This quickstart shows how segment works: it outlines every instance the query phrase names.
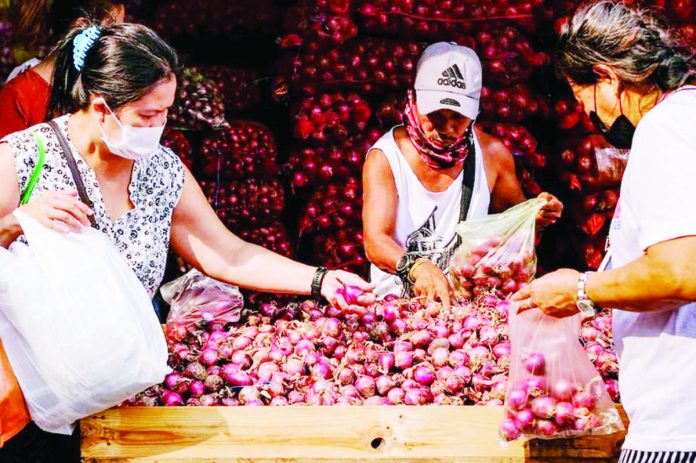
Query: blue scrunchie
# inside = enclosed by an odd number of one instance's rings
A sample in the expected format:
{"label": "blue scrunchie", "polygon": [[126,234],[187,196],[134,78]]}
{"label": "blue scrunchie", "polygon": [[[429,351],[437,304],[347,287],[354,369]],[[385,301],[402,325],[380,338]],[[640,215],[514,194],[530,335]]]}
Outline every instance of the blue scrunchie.
{"label": "blue scrunchie", "polygon": [[73,60],[75,69],[80,73],[84,67],[84,63],[86,55],[89,50],[94,44],[101,34],[101,28],[98,26],[91,26],[83,31],[74,38],[73,43]]}

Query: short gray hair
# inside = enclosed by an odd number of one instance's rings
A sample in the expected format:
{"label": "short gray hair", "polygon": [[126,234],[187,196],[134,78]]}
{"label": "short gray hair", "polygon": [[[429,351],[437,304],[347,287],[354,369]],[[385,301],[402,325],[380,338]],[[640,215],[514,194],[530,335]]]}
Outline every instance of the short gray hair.
{"label": "short gray hair", "polygon": [[634,8],[615,0],[605,0],[581,7],[563,28],[560,34],[556,56],[556,70],[558,75],[580,84],[593,84],[598,78],[592,67],[599,64],[610,66],[624,84],[636,86],[656,86],[665,91],[674,89],[696,78],[696,59],[692,50],[681,43],[662,20],[648,10]]}

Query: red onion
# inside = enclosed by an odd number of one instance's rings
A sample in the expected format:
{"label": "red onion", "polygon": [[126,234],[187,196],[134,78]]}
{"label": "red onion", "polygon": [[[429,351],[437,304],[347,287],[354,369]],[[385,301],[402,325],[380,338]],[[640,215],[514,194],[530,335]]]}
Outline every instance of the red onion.
{"label": "red onion", "polygon": [[525,368],[531,373],[537,375],[543,375],[545,372],[545,359],[542,353],[530,353],[524,360],[525,364]]}
{"label": "red onion", "polygon": [[395,365],[395,356],[391,353],[387,352],[379,355],[379,361],[380,371],[386,374],[391,371],[391,370]]}
{"label": "red onion", "polygon": [[367,398],[372,396],[375,394],[376,388],[375,380],[368,376],[361,376],[356,379],[355,386],[362,396]]}
{"label": "red onion", "polygon": [[589,410],[593,409],[596,403],[596,399],[594,395],[593,395],[588,391],[578,391],[573,395],[572,402],[576,407],[585,408]]}
{"label": "red onion", "polygon": [[559,401],[564,401],[566,402],[572,400],[573,395],[577,389],[575,385],[571,382],[567,380],[563,379],[559,379],[551,385],[551,391],[555,399]]}
{"label": "red onion", "polygon": [[552,418],[554,414],[554,408],[557,400],[547,396],[541,396],[543,397],[538,397],[532,400],[531,404],[531,408],[534,414],[539,418],[543,418],[545,419]]}
{"label": "red onion", "polygon": [[189,391],[190,395],[195,397],[199,397],[204,394],[206,389],[205,385],[202,381],[196,380],[190,383],[189,387]]}
{"label": "red onion", "polygon": [[435,374],[428,368],[424,366],[419,366],[415,368],[413,373],[414,379],[419,383],[423,385],[430,385],[435,379]]}
{"label": "red onion", "polygon": [[572,403],[566,402],[560,402],[556,404],[554,418],[555,423],[560,427],[565,427],[574,424],[575,420],[574,414],[574,407]]}
{"label": "red onion", "polygon": [[395,383],[393,379],[389,376],[385,375],[380,375],[382,376],[377,377],[375,382],[377,391],[380,395],[385,396],[391,389],[395,387]]}
{"label": "red onion", "polygon": [[180,395],[176,393],[171,391],[163,390],[161,395],[164,406],[178,406],[183,405],[183,400]]}
{"label": "red onion", "polygon": [[388,391],[387,395],[387,399],[390,404],[397,405],[403,403],[405,397],[405,393],[403,389],[396,387]]}
{"label": "red onion", "polygon": [[527,403],[528,397],[527,391],[522,388],[516,387],[513,388],[507,393],[506,400],[507,405],[514,410],[519,410],[525,407]]}
{"label": "red onion", "polygon": [[407,351],[403,351],[395,354],[395,364],[396,368],[403,370],[412,367],[414,358],[413,353]]}
{"label": "red onion", "polygon": [[554,423],[548,420],[542,419],[538,419],[535,423],[534,427],[536,432],[543,436],[552,436],[558,432],[558,430]]}
{"label": "red onion", "polygon": [[509,418],[505,418],[500,427],[500,432],[503,439],[507,441],[511,441],[517,439],[521,434],[521,430],[519,424],[516,420]]}

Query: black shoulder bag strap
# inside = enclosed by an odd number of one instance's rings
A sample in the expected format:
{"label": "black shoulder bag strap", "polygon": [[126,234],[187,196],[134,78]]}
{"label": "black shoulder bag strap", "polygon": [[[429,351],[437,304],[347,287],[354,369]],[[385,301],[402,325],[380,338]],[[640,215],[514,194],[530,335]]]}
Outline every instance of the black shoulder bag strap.
{"label": "black shoulder bag strap", "polygon": [[[87,195],[85,187],[82,178],[71,150],[69,146],[68,141],[65,137],[55,121],[51,119],[48,124],[54,132],[57,137],[61,147],[79,194],[80,200],[89,207],[93,209],[94,205]],[[97,228],[94,215],[90,215],[89,218],[92,228]]]}
{"label": "black shoulder bag strap", "polygon": [[463,177],[461,201],[459,220],[461,222],[466,220],[472,199],[476,172],[476,149],[473,142],[464,162],[463,171]]}

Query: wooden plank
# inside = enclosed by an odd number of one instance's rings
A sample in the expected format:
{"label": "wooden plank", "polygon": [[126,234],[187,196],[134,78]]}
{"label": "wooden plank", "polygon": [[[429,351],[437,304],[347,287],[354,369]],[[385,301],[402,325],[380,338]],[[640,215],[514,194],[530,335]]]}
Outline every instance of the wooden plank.
{"label": "wooden plank", "polygon": [[129,408],[113,409],[81,421],[83,458],[89,462],[151,462],[182,463],[186,462],[305,463],[346,463],[372,461],[447,463],[461,462],[482,463],[514,463],[528,461],[548,461],[559,458],[570,461],[576,457],[599,461],[615,461],[617,444],[623,435],[543,442],[524,445],[517,442],[502,448],[497,438],[497,427],[504,411],[498,407],[464,407],[432,406],[425,407],[193,407]]}

